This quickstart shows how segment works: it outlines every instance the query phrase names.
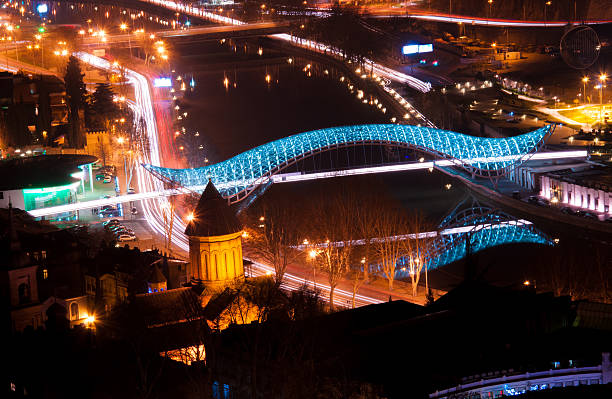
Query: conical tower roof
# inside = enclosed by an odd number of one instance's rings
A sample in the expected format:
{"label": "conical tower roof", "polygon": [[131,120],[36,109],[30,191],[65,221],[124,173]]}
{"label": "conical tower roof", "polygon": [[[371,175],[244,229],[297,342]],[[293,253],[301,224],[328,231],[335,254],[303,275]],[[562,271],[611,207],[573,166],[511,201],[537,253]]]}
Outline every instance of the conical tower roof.
{"label": "conical tower roof", "polygon": [[185,235],[202,237],[219,236],[235,233],[242,230],[242,226],[235,214],[225,199],[220,194],[210,179],[201,197],[195,210],[193,219],[189,222],[185,231]]}
{"label": "conical tower roof", "polygon": [[157,264],[154,264],[153,267],[149,281],[149,283],[163,283],[167,282],[167,280],[160,269]]}

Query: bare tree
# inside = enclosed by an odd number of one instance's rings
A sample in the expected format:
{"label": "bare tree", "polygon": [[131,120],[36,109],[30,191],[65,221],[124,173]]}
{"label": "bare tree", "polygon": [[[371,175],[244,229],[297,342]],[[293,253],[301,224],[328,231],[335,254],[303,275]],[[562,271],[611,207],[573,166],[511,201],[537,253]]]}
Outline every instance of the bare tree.
{"label": "bare tree", "polygon": [[316,254],[313,260],[318,267],[326,273],[330,290],[330,308],[334,309],[334,292],[341,279],[348,272],[352,257],[354,241],[356,237],[355,221],[355,210],[357,206],[356,193],[346,187],[340,187],[332,198],[323,195],[319,196],[321,201],[312,201],[313,208],[308,214],[318,216],[311,219],[314,223],[312,230],[319,245],[315,250]]}
{"label": "bare tree", "polygon": [[167,253],[172,253],[172,238],[173,226],[175,214],[175,196],[170,196],[167,200],[163,200],[160,206],[163,218],[164,236],[165,239],[164,244]]}
{"label": "bare tree", "polygon": [[407,233],[410,226],[406,213],[397,206],[386,206],[380,208],[376,219],[374,222],[374,233],[376,237],[373,241],[373,249],[379,262],[381,270],[388,281],[388,289],[392,290],[395,277],[398,260],[408,252],[407,241],[398,235]]}
{"label": "bare tree", "polygon": [[364,257],[358,262],[352,262],[347,275],[351,282],[352,294],[352,298],[351,302],[352,308],[356,308],[356,296],[358,292],[362,285],[366,283],[368,278],[367,270],[368,266],[366,262],[366,258]]}
{"label": "bare tree", "polygon": [[[415,212],[408,216],[408,229],[411,233],[411,237],[406,241],[407,245],[407,257],[413,291],[413,295],[416,296],[421,273],[428,262],[427,256],[432,242],[432,237],[425,233],[432,231],[433,227],[432,223],[428,222],[420,212]],[[426,287],[426,294],[429,288]]]}
{"label": "bare tree", "polygon": [[295,247],[302,241],[298,224],[299,214],[297,208],[290,197],[284,196],[282,197],[272,197],[258,203],[249,210],[246,216],[246,236],[249,248],[260,258],[275,268],[275,282],[277,286],[281,284],[288,265],[299,257],[300,253]]}

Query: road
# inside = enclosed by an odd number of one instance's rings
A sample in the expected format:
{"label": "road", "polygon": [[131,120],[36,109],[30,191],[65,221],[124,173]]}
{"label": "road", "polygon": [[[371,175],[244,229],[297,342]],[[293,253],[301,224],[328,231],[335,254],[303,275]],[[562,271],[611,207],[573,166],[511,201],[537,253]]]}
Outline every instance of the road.
{"label": "road", "polygon": [[410,12],[406,13],[404,10],[391,9],[384,11],[369,12],[372,17],[394,17],[403,16],[420,20],[451,23],[455,24],[460,23],[470,25],[492,26],[499,27],[536,27],[541,28],[562,27],[570,24],[574,25],[585,24],[590,25],[611,23],[612,20],[570,21],[540,21],[518,20],[491,18],[485,18],[457,15],[416,12]]}
{"label": "road", "polygon": [[[470,16],[440,12],[434,12],[426,10],[413,6],[405,7],[382,5],[369,5],[358,8],[361,15],[383,18],[392,17],[404,17],[432,21],[477,25],[507,27],[540,27],[544,28],[565,26],[569,24],[576,25],[584,24],[591,25],[611,23],[610,19],[600,19],[569,21],[556,21],[528,20],[497,18],[487,18]],[[311,6],[323,11],[332,11],[332,4],[319,3]]]}
{"label": "road", "polygon": [[[240,25],[204,26],[198,26],[187,29],[164,30],[156,31],[155,36],[159,38],[176,38],[223,33],[245,32],[252,31],[256,33],[260,31],[272,30],[278,28],[289,26],[289,22],[264,22],[262,23],[252,23]],[[93,45],[97,46],[122,43],[127,43],[138,40],[138,33],[127,33],[123,34],[108,35],[84,38],[82,42],[85,45]]]}

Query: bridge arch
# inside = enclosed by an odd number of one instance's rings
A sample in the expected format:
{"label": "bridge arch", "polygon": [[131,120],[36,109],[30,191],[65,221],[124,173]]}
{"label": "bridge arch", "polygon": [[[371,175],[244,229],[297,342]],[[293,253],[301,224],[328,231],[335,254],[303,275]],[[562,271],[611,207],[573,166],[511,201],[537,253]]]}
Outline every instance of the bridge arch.
{"label": "bridge arch", "polygon": [[260,185],[267,183],[272,176],[301,160],[323,152],[335,149],[370,144],[411,148],[430,155],[439,160],[449,160],[455,165],[464,169],[472,175],[497,180],[527,160],[544,145],[545,139],[554,131],[554,125],[548,125],[526,134],[507,138],[482,138],[434,128],[409,125],[385,124],[359,125],[321,129],[294,135],[261,145],[218,163],[199,168],[173,169],[150,165],[144,165],[146,169],[161,179],[196,191],[202,190],[210,179],[231,202],[237,202],[245,198]]}
{"label": "bridge arch", "polygon": [[[489,248],[509,244],[526,243],[553,246],[554,242],[544,233],[527,220],[518,219],[498,209],[491,208],[487,206],[477,204],[466,209],[456,212],[457,208],[447,216],[438,227],[439,232],[445,230],[452,233],[448,234],[438,234],[433,240],[424,261],[426,270],[434,270],[464,258],[468,255],[468,246],[470,253],[474,254]],[[396,278],[409,278],[409,270],[403,266],[408,264],[410,256],[404,256],[398,263],[398,268],[396,272]]]}

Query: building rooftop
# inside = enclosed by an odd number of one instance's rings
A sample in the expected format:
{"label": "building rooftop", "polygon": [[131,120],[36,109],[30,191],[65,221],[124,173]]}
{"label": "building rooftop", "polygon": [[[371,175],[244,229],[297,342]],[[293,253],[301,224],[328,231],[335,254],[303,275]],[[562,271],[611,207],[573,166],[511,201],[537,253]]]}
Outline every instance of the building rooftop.
{"label": "building rooftop", "polygon": [[185,231],[185,235],[202,237],[219,236],[235,233],[242,230],[242,225],[236,216],[234,211],[220,194],[211,181],[209,181],[202,195],[194,212],[194,218],[189,223]]}
{"label": "building rooftop", "polygon": [[88,155],[44,155],[30,157],[12,158],[0,161],[0,191],[54,187],[70,184],[80,180],[70,175],[79,171],[79,166],[95,162],[98,158]]}
{"label": "building rooftop", "polygon": [[575,171],[570,169],[558,171],[549,174],[553,177],[555,177],[567,182],[596,189],[600,189],[608,192],[612,191],[612,174],[609,170],[602,168],[591,168],[587,170]]}

